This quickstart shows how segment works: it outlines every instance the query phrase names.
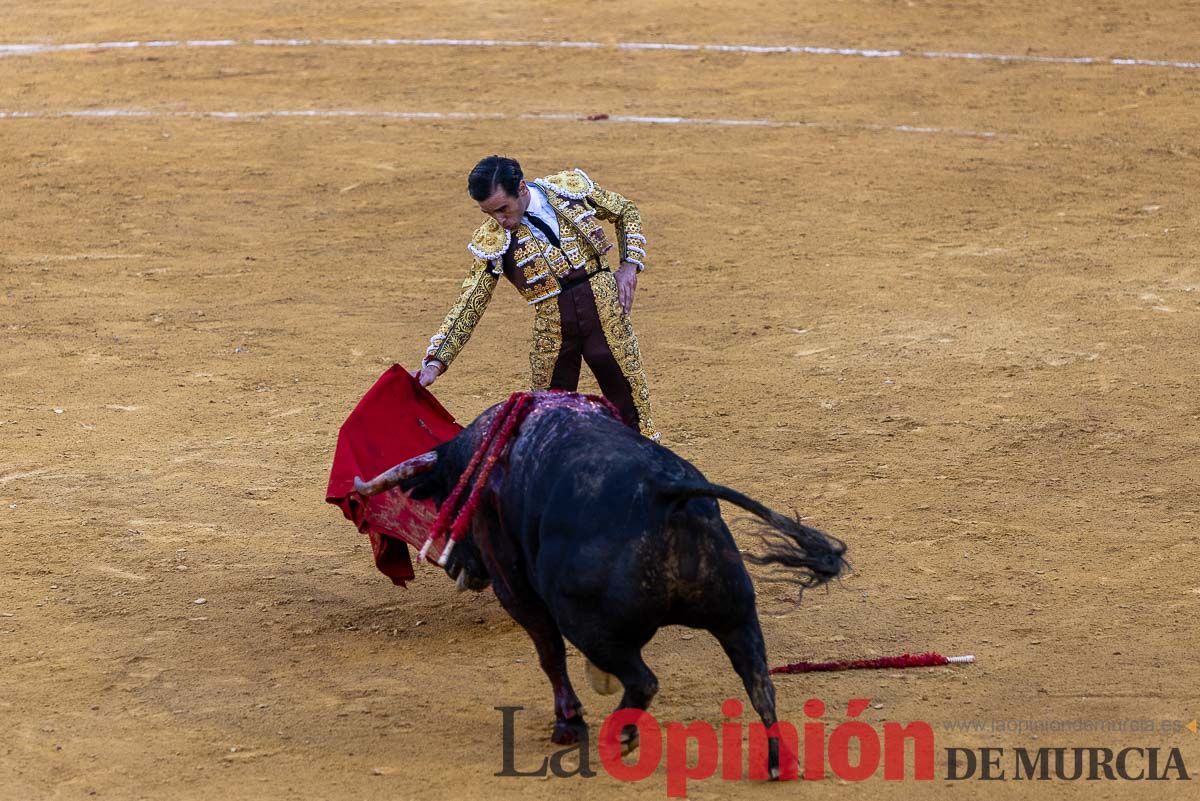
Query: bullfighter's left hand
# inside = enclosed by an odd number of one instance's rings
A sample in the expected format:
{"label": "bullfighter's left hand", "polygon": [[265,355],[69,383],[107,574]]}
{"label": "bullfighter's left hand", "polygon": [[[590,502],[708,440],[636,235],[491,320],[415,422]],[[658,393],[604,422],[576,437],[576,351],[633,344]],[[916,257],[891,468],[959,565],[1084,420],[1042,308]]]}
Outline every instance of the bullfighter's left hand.
{"label": "bullfighter's left hand", "polygon": [[625,314],[629,315],[632,309],[633,301],[638,278],[638,273],[635,265],[624,260],[616,274],[619,302]]}

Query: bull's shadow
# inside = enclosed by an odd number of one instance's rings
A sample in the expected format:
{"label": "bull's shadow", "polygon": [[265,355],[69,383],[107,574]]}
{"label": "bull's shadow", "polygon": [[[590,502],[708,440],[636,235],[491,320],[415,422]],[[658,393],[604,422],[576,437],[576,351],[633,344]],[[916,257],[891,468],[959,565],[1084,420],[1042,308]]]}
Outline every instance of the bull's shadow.
{"label": "bull's shadow", "polygon": [[[647,709],[658,689],[657,680],[640,651],[662,626],[679,625],[709,631],[722,645],[765,726],[776,724],[775,693],[769,674],[752,584],[735,541],[721,516],[717,498],[740,506],[764,521],[766,553],[748,559],[795,569],[795,581],[808,588],[828,581],[844,570],[844,543],[776,512],[734,490],[709,482],[691,463],[621,423],[602,405],[572,393],[537,392],[528,416],[483,490],[468,533],[450,556],[445,569],[463,586],[479,590],[491,584],[502,606],[529,634],[554,691],[556,718],[551,740],[559,744],[577,743],[587,730],[580,702],[568,677],[564,636],[587,658],[587,678],[599,693],[624,691],[617,708]],[[452,492],[499,410],[490,408],[448,443],[359,487],[365,493],[399,485],[415,499],[432,499],[440,508]],[[773,778],[779,775],[779,742],[769,739],[769,768]],[[620,734],[624,750],[636,747],[636,728],[629,726]]]}

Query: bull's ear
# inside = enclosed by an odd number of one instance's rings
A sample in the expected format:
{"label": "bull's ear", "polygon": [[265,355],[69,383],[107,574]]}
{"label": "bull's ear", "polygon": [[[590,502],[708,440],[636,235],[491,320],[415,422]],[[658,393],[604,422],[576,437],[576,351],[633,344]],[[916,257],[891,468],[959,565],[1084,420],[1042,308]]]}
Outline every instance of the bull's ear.
{"label": "bull's ear", "polygon": [[414,500],[426,500],[436,496],[440,482],[437,469],[429,472],[415,475],[401,481],[398,486],[401,490],[405,492]]}

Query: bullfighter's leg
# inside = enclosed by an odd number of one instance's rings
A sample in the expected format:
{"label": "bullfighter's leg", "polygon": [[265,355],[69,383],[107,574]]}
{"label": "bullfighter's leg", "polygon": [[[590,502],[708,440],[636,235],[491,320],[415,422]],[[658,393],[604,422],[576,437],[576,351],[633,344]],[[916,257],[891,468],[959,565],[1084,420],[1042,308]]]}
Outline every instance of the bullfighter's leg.
{"label": "bullfighter's leg", "polygon": [[578,389],[581,366],[581,342],[576,338],[565,338],[560,351],[554,364],[549,388],[573,391]]}
{"label": "bullfighter's leg", "polygon": [[[740,625],[723,632],[713,632],[723,647],[734,669],[742,680],[753,707],[768,729],[777,722],[775,690],[769,674],[764,641],[757,617],[752,611]],[[780,742],[778,737],[769,737],[768,742],[768,768],[771,779],[779,779]]]}
{"label": "bullfighter's leg", "polygon": [[553,388],[574,390],[577,386],[581,362],[581,353],[578,337],[567,336],[573,320],[564,319],[559,300],[551,299],[534,305],[534,324],[530,354],[531,376],[531,389],[540,390]]}
{"label": "bullfighter's leg", "polygon": [[602,393],[618,410],[625,423],[635,429],[639,429],[639,409],[635,402],[632,386],[610,347],[597,307],[597,299],[589,286],[577,285],[561,296],[564,318],[569,315],[575,318],[582,345],[582,356],[596,378]]}
{"label": "bullfighter's leg", "polygon": [[[580,334],[580,319],[572,299],[572,291],[567,291],[560,294],[554,301],[560,321],[561,338],[559,344],[559,350],[554,361],[549,388],[573,391],[577,390],[580,376],[582,357],[582,342]],[[552,301],[547,301],[539,305],[549,305]]]}
{"label": "bullfighter's leg", "polygon": [[[636,424],[645,436],[657,440],[659,436],[652,421],[648,385],[641,359],[638,341],[629,318],[620,306],[615,278],[611,272],[601,271],[591,277],[590,286],[595,312],[606,347],[596,349],[591,355],[586,348],[583,354],[595,374],[604,394],[620,408],[629,422]],[[627,414],[623,404],[632,404],[633,414]]]}

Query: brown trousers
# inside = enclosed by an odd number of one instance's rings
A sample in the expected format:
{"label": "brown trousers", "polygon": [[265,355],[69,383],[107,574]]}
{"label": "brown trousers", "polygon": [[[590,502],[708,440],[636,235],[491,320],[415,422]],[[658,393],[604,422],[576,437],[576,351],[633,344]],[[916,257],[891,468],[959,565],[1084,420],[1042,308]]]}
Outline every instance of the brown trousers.
{"label": "brown trousers", "polygon": [[616,406],[625,422],[650,437],[657,438],[650,415],[649,395],[637,341],[628,317],[619,306],[615,278],[609,271],[601,271],[588,280],[567,287],[556,298],[539,303],[535,308],[534,346],[531,355],[534,388],[577,390],[582,363],[586,362],[595,376],[604,396]]}

